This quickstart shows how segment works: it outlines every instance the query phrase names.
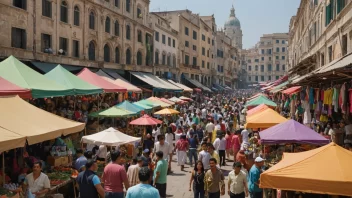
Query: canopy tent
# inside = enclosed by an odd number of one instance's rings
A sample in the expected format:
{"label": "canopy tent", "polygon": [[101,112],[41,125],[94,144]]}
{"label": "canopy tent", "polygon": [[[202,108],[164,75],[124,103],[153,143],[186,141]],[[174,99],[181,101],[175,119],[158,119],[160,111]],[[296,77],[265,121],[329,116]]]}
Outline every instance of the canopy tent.
{"label": "canopy tent", "polygon": [[190,79],[186,77],[184,77],[187,81],[191,83],[194,87],[202,89],[204,91],[212,92],[211,89],[210,89],[202,84],[196,80]]}
{"label": "canopy tent", "polygon": [[64,68],[60,65],[57,65],[56,67],[49,72],[45,74],[46,77],[53,80],[62,85],[68,89],[72,89],[75,96],[76,95],[83,95],[98,94],[103,92],[104,91],[100,88],[95,86],[87,82],[76,76]]}
{"label": "canopy tent", "polygon": [[151,97],[146,99],[148,101],[154,102],[152,103],[158,104],[162,107],[169,107],[173,105],[163,102],[157,98],[153,97]]}
{"label": "canopy tent", "polygon": [[259,104],[264,104],[268,106],[276,107],[277,105],[276,103],[270,100],[264,96],[260,96],[246,103],[245,107],[256,106],[261,105]]}
{"label": "canopy tent", "polygon": [[247,100],[247,103],[252,101],[258,98],[258,97],[262,97],[267,99],[270,100],[267,95],[263,94],[259,95],[258,95]]}
{"label": "canopy tent", "polygon": [[0,140],[0,151],[1,153],[12,149],[24,147],[26,142],[26,137],[22,135],[18,134],[15,133],[6,129],[0,127],[0,135],[1,133]]}
{"label": "canopy tent", "polygon": [[154,113],[156,115],[168,115],[179,114],[180,112],[176,110],[167,108],[165,109],[163,109],[159,111]]}
{"label": "canopy tent", "polygon": [[184,92],[193,92],[193,89],[190,88],[180,83],[175,82],[171,80],[168,80],[169,82],[178,87],[182,89],[183,89]]}
{"label": "canopy tent", "polygon": [[10,82],[22,88],[30,90],[33,98],[57,97],[58,96],[74,95],[73,91],[72,89],[68,89],[54,81],[49,79],[25,65],[14,57],[15,56],[11,56],[6,59],[0,63],[0,76]]}
{"label": "canopy tent", "polygon": [[77,74],[78,77],[87,82],[103,89],[104,91],[109,93],[114,92],[125,92],[128,90],[126,89],[121,87],[104,79],[98,75],[90,71],[89,69],[85,68],[81,71],[81,72]]}
{"label": "canopy tent", "polygon": [[156,103],[155,101],[152,101],[144,99],[145,100],[140,100],[140,101],[133,103],[137,105],[141,104],[149,106],[153,108],[161,107],[161,105]]}
{"label": "canopy tent", "polygon": [[267,97],[267,95],[263,93],[258,93],[253,96],[247,99],[249,101],[260,96],[264,96]]}
{"label": "canopy tent", "polygon": [[151,117],[148,115],[146,114],[141,117],[134,120],[129,123],[131,125],[147,126],[160,124],[163,122],[159,120]]}
{"label": "canopy tent", "polygon": [[247,116],[246,122],[247,120],[246,127],[247,128],[268,128],[281,123],[287,121],[287,119],[283,117],[275,111],[269,108],[255,115],[248,117]]}
{"label": "canopy tent", "polygon": [[193,99],[183,96],[182,96],[180,97],[179,98],[179,99],[187,101],[193,101]]}
{"label": "canopy tent", "polygon": [[261,112],[269,108],[267,105],[263,104],[256,106],[255,108],[251,109],[246,112],[247,116],[251,116],[256,114],[257,113]]}
{"label": "canopy tent", "polygon": [[284,82],[272,88],[270,92],[273,93],[278,90],[282,89],[289,84],[289,81],[285,81],[287,82]]}
{"label": "canopy tent", "polygon": [[289,120],[284,122],[260,132],[261,144],[289,144],[293,143],[304,144],[309,144],[324,145],[329,143],[329,140],[319,134],[313,130],[293,120]]}
{"label": "canopy tent", "polygon": [[186,101],[184,100],[182,100],[176,97],[171,97],[173,98],[167,99],[176,103],[182,103]]}
{"label": "canopy tent", "polygon": [[155,90],[163,90],[170,91],[181,92],[184,90],[180,88],[160,78],[149,73],[139,72],[130,72],[131,74],[139,79],[153,87],[154,87]]}
{"label": "canopy tent", "polygon": [[289,95],[299,92],[301,88],[301,86],[293,86],[295,87],[291,87],[282,91],[283,94],[289,94]]}
{"label": "canopy tent", "polygon": [[115,106],[110,107],[110,108],[103,111],[99,113],[98,112],[98,117],[110,117],[114,118],[117,117],[121,117],[125,118],[134,116],[138,114],[138,112],[134,112]]}
{"label": "canopy tent", "polygon": [[111,146],[118,146],[124,144],[137,142],[141,140],[141,138],[130,136],[119,131],[111,127],[105,130],[91,135],[85,136],[82,137],[82,141],[83,143],[92,144],[100,146],[100,145]]}
{"label": "canopy tent", "polygon": [[1,111],[0,118],[0,128],[13,132],[21,136],[26,137],[29,145],[35,144],[41,142],[54,139],[63,135],[67,135],[78,132],[82,131],[85,127],[84,123],[75,122],[58,116],[45,111],[34,106],[23,100],[17,96],[10,97],[0,97],[0,107]]}
{"label": "canopy tent", "polygon": [[293,191],[322,194],[352,196],[352,171],[351,166],[352,156],[352,152],[345,149],[333,143],[329,144],[313,150],[297,153],[284,153],[283,158],[280,162],[261,174],[260,179],[260,188],[270,188]]}
{"label": "canopy tent", "polygon": [[99,70],[99,71],[95,73],[100,76],[106,80],[114,84],[122,87],[127,89],[128,93],[129,92],[141,93],[142,91],[142,90],[135,86],[130,83],[124,79],[119,75],[117,73],[113,76],[111,76],[102,70]]}
{"label": "canopy tent", "polygon": [[116,106],[120,108],[124,109],[128,111],[139,113],[142,111],[145,111],[146,109],[140,106],[133,104],[126,100],[125,101],[117,105]]}
{"label": "canopy tent", "polygon": [[[58,64],[57,63],[39,62],[32,61],[31,64],[38,70],[36,71],[40,70],[43,73],[47,73],[56,68]],[[61,66],[65,68],[67,70],[73,73],[77,73],[83,69],[85,67],[80,66],[76,66],[72,65],[61,64]]]}
{"label": "canopy tent", "polygon": [[163,102],[173,105],[175,105],[175,102],[169,100],[165,98],[159,98],[159,100],[161,100]]}
{"label": "canopy tent", "polygon": [[132,104],[134,104],[135,105],[146,110],[146,111],[150,111],[154,108],[152,106],[148,106],[148,105],[136,102]]}
{"label": "canopy tent", "polygon": [[25,89],[18,86],[4,79],[5,78],[0,77],[0,96],[18,95],[22,98],[31,98],[31,93],[29,89]]}

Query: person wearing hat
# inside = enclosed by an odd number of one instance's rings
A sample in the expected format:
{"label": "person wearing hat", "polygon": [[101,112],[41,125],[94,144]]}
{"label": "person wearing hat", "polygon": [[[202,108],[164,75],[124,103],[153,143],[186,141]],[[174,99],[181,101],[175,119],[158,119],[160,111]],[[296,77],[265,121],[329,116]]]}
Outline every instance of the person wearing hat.
{"label": "person wearing hat", "polygon": [[149,165],[150,160],[151,162],[150,154],[150,150],[148,149],[144,149],[143,152],[143,156],[142,154],[141,158],[143,162],[143,167],[148,167]]}
{"label": "person wearing hat", "polygon": [[249,193],[247,184],[247,180],[246,173],[245,173],[240,169],[242,169],[242,165],[240,162],[236,162],[233,164],[233,168],[234,170],[229,173],[228,178],[228,195],[230,195],[230,198],[243,198],[248,197]]}
{"label": "person wearing hat", "polygon": [[260,182],[260,176],[262,172],[262,168],[264,164],[265,159],[261,158],[262,157],[258,157],[255,159],[255,163],[251,168],[249,172],[248,179],[248,189],[250,193],[250,197],[253,198],[262,198],[263,196],[263,192],[261,188],[259,188]]}

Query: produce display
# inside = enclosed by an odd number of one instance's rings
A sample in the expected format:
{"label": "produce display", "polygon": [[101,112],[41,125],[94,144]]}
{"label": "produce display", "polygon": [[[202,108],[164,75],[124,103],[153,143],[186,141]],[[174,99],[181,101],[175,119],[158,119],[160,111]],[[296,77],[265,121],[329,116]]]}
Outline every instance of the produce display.
{"label": "produce display", "polygon": [[14,192],[10,190],[5,187],[0,187],[0,196],[3,196],[12,197],[16,195],[16,192]]}
{"label": "produce display", "polygon": [[69,180],[72,175],[76,175],[78,174],[77,171],[73,170],[73,169],[68,167],[64,167],[60,166],[61,167],[55,167],[53,168],[53,172],[47,174],[49,178],[51,186],[56,186],[61,184]]}

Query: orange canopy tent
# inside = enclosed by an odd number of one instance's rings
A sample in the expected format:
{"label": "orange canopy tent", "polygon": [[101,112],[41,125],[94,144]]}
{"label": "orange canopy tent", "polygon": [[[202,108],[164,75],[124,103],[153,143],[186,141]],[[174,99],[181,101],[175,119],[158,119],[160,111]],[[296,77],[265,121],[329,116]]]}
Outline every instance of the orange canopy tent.
{"label": "orange canopy tent", "polygon": [[281,123],[287,121],[287,119],[283,117],[275,111],[269,108],[265,110],[264,110],[261,112],[249,117],[247,117],[247,122],[245,127],[248,128],[268,128]]}
{"label": "orange canopy tent", "polygon": [[247,114],[248,117],[254,115],[263,111],[269,108],[267,105],[263,104],[260,105],[255,107],[255,108],[248,110],[246,114]]}
{"label": "orange canopy tent", "polygon": [[333,143],[329,144],[313,150],[297,153],[284,153],[283,158],[280,162],[261,174],[260,179],[260,188],[270,188],[286,190],[322,194],[337,195],[352,196],[352,171],[351,166],[352,156],[352,152],[345,149]]}

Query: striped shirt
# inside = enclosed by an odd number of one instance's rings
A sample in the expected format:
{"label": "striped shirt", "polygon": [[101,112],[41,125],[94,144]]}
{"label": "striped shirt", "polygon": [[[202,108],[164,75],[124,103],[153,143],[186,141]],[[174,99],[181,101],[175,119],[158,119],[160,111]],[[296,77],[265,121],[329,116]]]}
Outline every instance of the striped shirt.
{"label": "striped shirt", "polygon": [[134,186],[138,184],[139,184],[140,180],[139,182],[139,172],[140,168],[138,164],[137,165],[133,165],[129,166],[127,173],[127,175],[130,186]]}

